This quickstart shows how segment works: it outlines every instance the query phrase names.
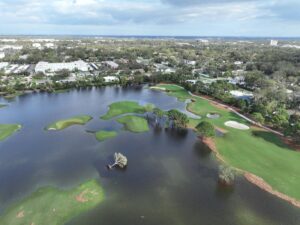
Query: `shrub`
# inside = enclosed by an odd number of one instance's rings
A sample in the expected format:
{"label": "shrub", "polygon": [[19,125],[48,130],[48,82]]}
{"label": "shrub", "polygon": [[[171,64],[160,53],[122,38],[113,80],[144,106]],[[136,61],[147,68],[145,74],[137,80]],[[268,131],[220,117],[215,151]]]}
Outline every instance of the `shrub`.
{"label": "shrub", "polygon": [[235,173],[233,169],[232,168],[227,166],[221,165],[219,168],[219,182],[226,185],[232,185],[234,182],[235,177]]}
{"label": "shrub", "polygon": [[197,130],[200,135],[206,137],[214,137],[215,135],[215,129],[213,125],[209,122],[205,121],[201,122],[196,126],[196,128]]}

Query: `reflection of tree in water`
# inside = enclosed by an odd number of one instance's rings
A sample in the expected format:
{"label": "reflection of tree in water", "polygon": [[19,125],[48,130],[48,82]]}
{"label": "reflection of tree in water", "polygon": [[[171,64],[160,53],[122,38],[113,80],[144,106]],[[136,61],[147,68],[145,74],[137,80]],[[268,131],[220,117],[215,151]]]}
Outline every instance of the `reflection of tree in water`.
{"label": "reflection of tree in water", "polygon": [[185,139],[188,133],[188,130],[186,129],[180,129],[170,128],[166,128],[165,131],[168,137],[169,137],[173,139],[180,140]]}
{"label": "reflection of tree in water", "polygon": [[210,156],[211,152],[211,151],[208,146],[205,145],[201,140],[197,140],[194,145],[194,151],[196,155],[202,158],[206,158]]}

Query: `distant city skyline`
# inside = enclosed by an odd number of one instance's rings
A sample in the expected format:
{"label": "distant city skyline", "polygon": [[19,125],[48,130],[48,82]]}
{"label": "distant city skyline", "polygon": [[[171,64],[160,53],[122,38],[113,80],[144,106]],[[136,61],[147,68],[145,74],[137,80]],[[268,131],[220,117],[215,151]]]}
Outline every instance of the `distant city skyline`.
{"label": "distant city skyline", "polygon": [[51,1],[29,0],[0,0],[0,35],[122,35],[171,36],[231,36],[254,37],[300,37],[300,0],[288,0],[284,1],[274,0],[187,0],[183,1],[177,0],[75,0],[55,0]]}

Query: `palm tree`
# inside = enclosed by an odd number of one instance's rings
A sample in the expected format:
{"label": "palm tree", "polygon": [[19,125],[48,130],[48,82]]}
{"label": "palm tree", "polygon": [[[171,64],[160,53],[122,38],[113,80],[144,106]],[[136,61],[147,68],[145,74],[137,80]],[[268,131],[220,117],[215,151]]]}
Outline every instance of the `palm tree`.
{"label": "palm tree", "polygon": [[156,125],[159,125],[160,123],[160,121],[163,117],[165,113],[164,112],[164,111],[158,108],[154,108],[153,112],[155,116],[155,121]]}

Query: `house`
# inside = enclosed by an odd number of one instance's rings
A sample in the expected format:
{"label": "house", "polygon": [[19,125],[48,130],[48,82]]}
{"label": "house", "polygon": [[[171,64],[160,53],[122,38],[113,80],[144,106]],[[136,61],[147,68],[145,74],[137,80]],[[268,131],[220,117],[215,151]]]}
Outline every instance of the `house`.
{"label": "house", "polygon": [[197,83],[199,81],[197,80],[186,80],[186,83],[193,84],[193,85]]}
{"label": "house", "polygon": [[9,49],[14,50],[22,50],[23,48],[23,46],[13,45],[2,45],[4,46],[0,46],[0,51],[1,51]]}
{"label": "house", "polygon": [[240,69],[236,70],[233,70],[232,73],[233,76],[240,76],[244,74],[246,72],[244,70]]}
{"label": "house", "polygon": [[176,69],[174,68],[172,68],[166,65],[160,64],[154,64],[155,68],[156,68],[156,72],[167,73],[175,73],[176,71]]}
{"label": "house", "polygon": [[243,76],[236,76],[232,78],[229,78],[229,83],[236,85],[245,85],[245,77]]}
{"label": "house", "polygon": [[45,47],[48,48],[54,49],[55,47],[54,43],[47,43],[46,42]]}
{"label": "house", "polygon": [[5,57],[5,53],[4,52],[0,52],[0,59],[6,58]]}
{"label": "house", "polygon": [[104,65],[113,69],[118,69],[119,65],[113,61],[104,61],[103,63]]}
{"label": "house", "polygon": [[65,63],[56,63],[40,62],[36,65],[35,70],[36,73],[41,72],[47,74],[57,72],[65,69],[66,70],[72,71],[77,70],[83,72],[87,72],[93,69],[92,68],[88,63],[87,63],[82,60],[77,61]]}
{"label": "house", "polygon": [[270,42],[270,46],[278,46],[278,40],[271,40]]}
{"label": "house", "polygon": [[196,65],[196,61],[188,60],[184,60],[184,62],[183,60],[184,64],[194,66]]}
{"label": "house", "polygon": [[136,62],[139,64],[145,65],[146,66],[150,64],[150,59],[144,59],[141,57],[140,57],[136,59]]}
{"label": "house", "polygon": [[235,60],[234,65],[238,66],[243,65],[243,62],[241,61],[236,61]]}
{"label": "house", "polygon": [[32,46],[33,48],[42,49],[42,45],[39,43],[33,43]]}
{"label": "house", "polygon": [[253,94],[251,92],[240,90],[233,90],[229,92],[231,93],[230,94],[235,98],[238,99],[251,100],[253,98]]}
{"label": "house", "polygon": [[104,79],[106,83],[117,82],[119,82],[119,78],[115,76],[107,76],[102,78]]}

